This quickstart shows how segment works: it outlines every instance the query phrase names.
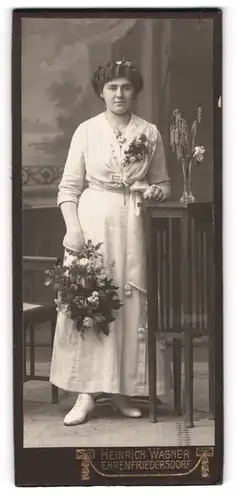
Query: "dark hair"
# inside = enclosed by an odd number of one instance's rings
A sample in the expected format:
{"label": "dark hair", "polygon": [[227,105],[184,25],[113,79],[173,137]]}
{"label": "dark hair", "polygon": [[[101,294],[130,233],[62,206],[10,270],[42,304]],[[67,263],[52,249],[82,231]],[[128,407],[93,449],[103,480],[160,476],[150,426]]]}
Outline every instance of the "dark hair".
{"label": "dark hair", "polygon": [[98,67],[93,76],[92,81],[92,85],[95,92],[99,98],[105,84],[110,81],[114,79],[123,77],[128,79],[133,86],[136,95],[142,90],[143,86],[143,79],[141,74],[138,68],[130,61],[121,58],[121,61],[111,61],[104,65]]}

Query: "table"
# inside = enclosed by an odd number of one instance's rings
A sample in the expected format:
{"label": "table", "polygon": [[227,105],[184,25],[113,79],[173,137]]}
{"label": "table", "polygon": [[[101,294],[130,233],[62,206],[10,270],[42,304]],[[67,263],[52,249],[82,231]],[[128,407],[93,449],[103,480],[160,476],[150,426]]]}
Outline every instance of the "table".
{"label": "table", "polygon": [[150,419],[153,423],[157,421],[156,407],[156,337],[174,338],[174,391],[176,407],[180,407],[181,390],[180,385],[181,347],[183,342],[184,370],[184,410],[186,425],[190,427],[194,427],[193,418],[193,338],[208,335],[209,369],[209,414],[214,417],[215,386],[214,377],[215,370],[214,365],[214,258],[213,243],[214,229],[213,206],[212,202],[192,203],[168,202],[160,203],[153,201],[145,201],[144,206],[144,212],[147,247],[148,337],[149,389]]}
{"label": "table", "polygon": [[[23,314],[24,336],[24,381],[35,380],[49,380],[49,376],[37,375],[35,373],[35,333],[34,329],[37,324],[46,322],[50,322],[50,344],[47,344],[42,343],[37,345],[37,347],[47,347],[49,345],[52,350],[55,330],[56,320],[56,308],[54,304],[23,303]],[[58,388],[52,384],[52,403],[58,403]],[[26,365],[26,349],[28,346],[30,349],[30,372],[31,373],[27,374]],[[30,341],[26,343],[26,335],[29,328],[29,335]]]}

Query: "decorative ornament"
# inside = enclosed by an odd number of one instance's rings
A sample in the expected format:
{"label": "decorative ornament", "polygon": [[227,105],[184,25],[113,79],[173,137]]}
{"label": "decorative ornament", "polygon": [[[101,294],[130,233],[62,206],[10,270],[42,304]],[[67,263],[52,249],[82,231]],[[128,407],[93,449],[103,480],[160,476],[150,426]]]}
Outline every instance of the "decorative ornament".
{"label": "decorative ornament", "polygon": [[132,289],[131,285],[127,284],[126,284],[124,288],[125,292],[125,294],[127,297],[132,295]]}

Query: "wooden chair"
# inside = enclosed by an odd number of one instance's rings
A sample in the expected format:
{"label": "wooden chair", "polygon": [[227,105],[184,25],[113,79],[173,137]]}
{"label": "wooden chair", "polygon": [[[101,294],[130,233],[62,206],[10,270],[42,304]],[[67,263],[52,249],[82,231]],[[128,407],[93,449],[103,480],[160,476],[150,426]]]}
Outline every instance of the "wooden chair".
{"label": "wooden chair", "polygon": [[[35,354],[36,348],[48,348],[52,351],[56,321],[56,307],[53,301],[53,297],[44,285],[45,276],[44,271],[49,267],[56,263],[56,257],[23,256],[23,268],[24,276],[23,280],[24,294],[23,310],[24,342],[24,382],[31,380],[38,380],[40,381],[49,380],[49,375],[36,375],[36,363]],[[35,326],[46,322],[50,324],[49,331],[49,343],[42,342],[35,344]],[[52,384],[51,402],[57,404],[59,399],[58,396],[58,388]],[[28,348],[30,352],[29,359],[29,373],[27,370],[27,352]]]}
{"label": "wooden chair", "polygon": [[214,313],[214,211],[212,202],[187,203],[171,202],[160,203],[152,201],[144,203],[146,236],[148,243],[147,259],[148,273],[148,351],[150,418],[152,422],[157,422],[156,405],[156,337],[162,338],[173,341],[174,389],[175,409],[178,414],[181,409],[181,351],[183,345],[184,377],[184,415],[187,426],[193,427],[193,382],[194,378],[193,367],[193,344],[195,339],[208,338],[209,398],[209,416],[214,418],[215,406],[215,369],[214,362],[215,356]]}

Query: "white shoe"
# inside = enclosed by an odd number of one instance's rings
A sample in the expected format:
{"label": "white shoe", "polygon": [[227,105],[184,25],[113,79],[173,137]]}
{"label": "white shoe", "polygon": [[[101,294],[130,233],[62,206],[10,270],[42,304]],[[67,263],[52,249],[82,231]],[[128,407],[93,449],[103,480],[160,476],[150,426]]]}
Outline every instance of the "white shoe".
{"label": "white shoe", "polygon": [[121,394],[111,394],[111,399],[116,407],[118,408],[123,415],[129,417],[134,418],[138,418],[142,416],[142,414],[140,410],[139,409],[132,406],[130,398]]}
{"label": "white shoe", "polygon": [[92,395],[88,394],[82,394],[84,393],[78,395],[78,397],[74,406],[70,411],[65,417],[64,420],[64,425],[70,426],[79,424],[83,423],[90,412],[94,409],[95,405]]}

